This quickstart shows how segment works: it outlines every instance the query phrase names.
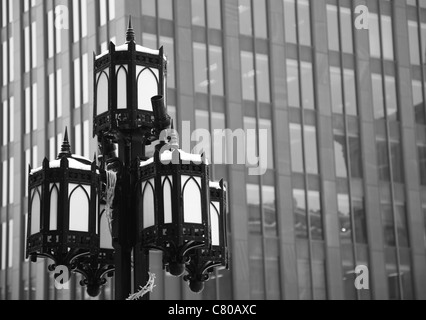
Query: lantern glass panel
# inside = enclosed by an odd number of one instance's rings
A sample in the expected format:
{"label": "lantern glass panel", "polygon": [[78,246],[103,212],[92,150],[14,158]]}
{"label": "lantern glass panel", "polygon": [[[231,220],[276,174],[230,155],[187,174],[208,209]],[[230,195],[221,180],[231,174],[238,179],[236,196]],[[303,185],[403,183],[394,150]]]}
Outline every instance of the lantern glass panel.
{"label": "lantern glass panel", "polygon": [[89,232],[89,216],[90,186],[85,186],[73,184],[70,184],[69,195],[69,230],[72,231]]}
{"label": "lantern glass panel", "polygon": [[143,182],[142,187],[143,209],[143,228],[145,229],[151,227],[155,225],[154,198],[154,188],[155,184],[154,179],[152,179],[146,182]]}
{"label": "lantern glass panel", "polygon": [[211,202],[210,209],[211,229],[212,245],[215,246],[220,246],[220,232],[219,221],[220,213],[219,209],[220,207],[220,203],[218,202]]}
{"label": "lantern glass panel", "polygon": [[120,66],[116,66],[117,91],[117,109],[127,109],[127,77],[128,69],[127,65],[124,65]]}
{"label": "lantern glass panel", "polygon": [[201,178],[199,177],[182,176],[182,187],[184,211],[184,223],[202,224],[202,214],[201,191]]}
{"label": "lantern glass panel", "polygon": [[109,70],[105,70],[100,73],[100,74],[97,79],[97,102],[96,106],[97,110],[97,115],[99,115],[108,111],[109,88]]}
{"label": "lantern glass panel", "polygon": [[151,98],[159,94],[159,70],[154,68],[148,68],[140,66],[137,66],[137,70],[136,75],[137,73],[138,95],[138,109],[153,112],[152,107]]}
{"label": "lantern glass panel", "polygon": [[41,194],[40,187],[34,189],[32,196],[31,215],[31,236],[40,232],[40,223],[41,203]]}
{"label": "lantern glass panel", "polygon": [[163,193],[164,213],[164,224],[168,224],[172,223],[172,182],[171,182],[173,178],[172,176],[167,176],[169,177],[163,177]]}
{"label": "lantern glass panel", "polygon": [[101,212],[100,219],[100,248],[103,249],[113,249],[112,243],[112,239],[108,218],[105,209]]}
{"label": "lantern glass panel", "polygon": [[58,211],[59,191],[58,186],[55,184],[50,184],[50,213],[49,220],[50,218],[49,225],[49,230],[51,231],[55,231],[57,230],[58,222]]}

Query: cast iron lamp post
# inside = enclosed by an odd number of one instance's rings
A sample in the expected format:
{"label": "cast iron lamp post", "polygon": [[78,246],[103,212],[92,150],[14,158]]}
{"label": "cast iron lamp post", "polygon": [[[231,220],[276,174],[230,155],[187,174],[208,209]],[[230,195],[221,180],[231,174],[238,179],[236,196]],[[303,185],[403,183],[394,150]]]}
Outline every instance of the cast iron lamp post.
{"label": "cast iron lamp post", "polygon": [[[163,252],[163,268],[175,277],[184,276],[192,291],[200,293],[214,268],[228,266],[228,254],[226,238],[226,191],[223,181],[217,184],[210,181],[210,168],[204,156],[188,154],[179,149],[165,105],[167,64],[163,49],[153,50],[137,45],[134,40],[134,33],[130,20],[125,44],[116,47],[111,41],[109,51],[94,57],[94,112],[93,131],[98,141],[98,155],[93,162],[72,154],[66,133],[61,152],[56,160],[49,162],[46,158],[41,168],[29,171],[29,205],[27,247],[27,255],[34,262],[39,257],[54,260],[48,269],[53,272],[57,266],[66,266],[70,272],[83,274],[82,285],[87,286],[88,295],[97,296],[107,277],[115,276],[115,298],[121,301],[148,282],[149,250],[159,250]],[[149,159],[145,155],[145,147],[159,141],[153,157]]]}

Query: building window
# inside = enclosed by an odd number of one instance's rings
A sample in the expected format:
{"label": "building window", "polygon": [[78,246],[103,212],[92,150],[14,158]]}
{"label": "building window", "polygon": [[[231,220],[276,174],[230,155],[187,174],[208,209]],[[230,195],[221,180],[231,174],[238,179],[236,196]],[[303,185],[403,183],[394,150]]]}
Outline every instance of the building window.
{"label": "building window", "polygon": [[335,164],[336,168],[336,176],[342,178],[363,178],[362,167],[362,155],[360,141],[359,137],[351,136],[346,137],[343,133],[338,130],[335,130],[334,137]]}
{"label": "building window", "polygon": [[267,55],[256,53],[255,58],[253,52],[242,51],[241,54],[242,81],[243,89],[243,99],[246,100],[253,101],[257,100],[264,103],[270,103],[271,100],[270,91],[269,60]]}
{"label": "building window", "polygon": [[369,12],[369,29],[370,49],[370,53],[371,57],[376,58],[382,58],[386,60],[394,60],[393,30],[392,25],[392,17],[384,15],[380,15],[380,21],[378,14]]}
{"label": "building window", "polygon": [[99,8],[100,22],[100,26],[106,25],[105,24],[109,21],[115,19],[115,9],[116,3],[115,5],[115,0],[99,0]]}
{"label": "building window", "polygon": [[299,62],[295,60],[289,59],[287,61],[287,78],[289,102],[289,106],[295,107],[314,110],[315,108],[314,90],[313,75],[312,63],[303,61]]}
{"label": "building window", "polygon": [[239,0],[239,7],[238,5],[239,14],[240,34],[248,36],[253,36],[257,38],[262,38],[266,39],[268,36],[267,18],[266,7],[266,0]]}
{"label": "building window", "polygon": [[[72,2],[73,10],[73,41],[74,43],[87,36],[87,0],[82,0],[78,1],[74,1]],[[114,6],[114,2],[112,5]]]}
{"label": "building window", "polygon": [[335,51],[342,51],[346,53],[353,53],[353,41],[352,18],[352,14],[351,9],[343,7],[338,7],[334,5],[327,5],[327,17],[328,37],[329,49]]}
{"label": "building window", "polygon": [[302,126],[299,124],[291,123],[290,126],[291,151],[292,167],[293,172],[313,174],[318,174],[318,154],[317,147],[316,128],[313,126],[305,125],[302,132]]}
{"label": "building window", "polygon": [[192,16],[192,24],[197,26],[206,27],[206,19],[209,28],[214,29],[222,29],[221,15],[222,17],[221,10],[221,0],[191,0]]}
{"label": "building window", "polygon": [[142,14],[145,15],[149,16],[156,17],[158,16],[159,18],[169,20],[173,20],[173,5],[172,0],[146,0],[142,1]]}
{"label": "building window", "polygon": [[285,36],[286,42],[307,46],[311,46],[311,26],[310,3],[306,0],[284,0],[285,28]]}
{"label": "building window", "polygon": [[386,119],[390,121],[399,121],[399,113],[396,92],[396,88],[395,77],[385,75],[383,83],[383,75],[374,73],[372,75],[372,83],[373,103],[374,109],[375,119]]}
{"label": "building window", "polygon": [[[355,75],[353,70],[349,69],[343,69],[343,74],[341,68],[335,67],[330,67],[330,73],[332,105],[333,112],[339,114],[344,114],[356,116],[357,114],[357,100],[356,96]],[[342,83],[342,76],[344,80]]]}
{"label": "building window", "polygon": [[421,144],[423,145],[418,145],[418,157],[419,161],[420,179],[420,183],[422,186],[426,186],[426,145],[425,145]]}
{"label": "building window", "polygon": [[391,172],[392,174],[393,182],[404,183],[403,168],[402,158],[401,151],[401,146],[399,142],[394,141],[386,142],[388,141],[378,139],[376,144],[378,164],[379,176],[381,181],[391,182]]}

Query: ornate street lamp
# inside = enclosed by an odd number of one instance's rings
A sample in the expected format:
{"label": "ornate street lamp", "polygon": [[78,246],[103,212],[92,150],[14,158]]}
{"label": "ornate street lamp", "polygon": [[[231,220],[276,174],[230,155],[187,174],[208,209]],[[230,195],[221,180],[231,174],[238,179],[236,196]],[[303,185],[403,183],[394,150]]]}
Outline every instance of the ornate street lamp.
{"label": "ornate street lamp", "polygon": [[49,266],[49,271],[54,271],[57,266],[62,265],[67,266],[71,270],[75,270],[78,266],[77,260],[84,256],[99,254],[99,243],[98,220],[100,196],[100,181],[95,162],[91,162],[88,160],[71,154],[67,133],[66,133],[61,152],[56,160],[49,162],[46,158],[41,168],[30,170],[29,181],[29,204],[27,244],[27,255],[34,263],[40,257],[53,259],[53,264]]}
{"label": "ornate street lamp", "polygon": [[[27,254],[34,262],[38,256],[51,258],[55,263],[49,270],[54,270],[57,265],[64,265],[72,271],[83,275],[82,285],[87,286],[88,295],[97,296],[107,277],[115,276],[115,295],[118,300],[125,300],[131,293],[133,272],[134,288],[143,287],[148,280],[149,262],[149,250],[162,250],[165,269],[175,276],[181,276],[187,271],[186,280],[191,282],[190,289],[199,293],[207,279],[204,275],[219,266],[227,267],[228,261],[226,238],[226,198],[223,183],[211,184],[209,177],[209,166],[203,155],[192,155],[180,151],[173,133],[169,142],[167,137],[171,122],[165,106],[167,62],[162,49],[153,50],[135,44],[133,28],[130,20],[125,44],[121,46],[110,45],[109,51],[94,57],[94,84],[95,92],[93,133],[98,139],[98,164],[71,154],[67,133],[59,158],[51,163],[45,160],[42,168],[31,171],[29,179],[29,226],[27,246]],[[145,155],[146,146],[161,139],[153,158],[147,159]]]}

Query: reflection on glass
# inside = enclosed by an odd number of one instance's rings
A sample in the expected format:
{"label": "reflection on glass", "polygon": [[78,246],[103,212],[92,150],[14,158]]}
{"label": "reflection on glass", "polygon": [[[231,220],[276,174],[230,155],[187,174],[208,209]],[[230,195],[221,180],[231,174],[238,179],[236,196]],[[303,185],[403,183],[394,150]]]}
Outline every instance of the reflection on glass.
{"label": "reflection on glass", "polygon": [[323,231],[322,214],[320,200],[320,196],[319,192],[315,191],[308,191],[308,200],[309,214],[311,233],[311,238],[314,240],[323,240]]}
{"label": "reflection on glass", "polygon": [[409,244],[409,238],[407,222],[406,210],[404,205],[396,205],[395,208],[395,222],[397,230],[398,241],[398,245],[401,247],[406,247],[407,249],[410,245]]}
{"label": "reflection on glass", "polygon": [[264,219],[265,235],[268,236],[277,236],[277,220],[276,211],[275,192],[275,188],[272,186],[262,186],[262,195],[264,215]]}
{"label": "reflection on glass", "polygon": [[398,300],[401,298],[399,282],[399,274],[397,265],[396,250],[395,248],[386,248],[385,254],[386,272],[388,283],[388,294],[390,300]]}
{"label": "reflection on glass", "polygon": [[352,204],[354,215],[354,221],[355,237],[356,243],[361,244],[367,244],[367,236],[366,219],[363,199],[357,199],[353,198],[352,200]]}
{"label": "reflection on glass", "polygon": [[252,52],[241,51],[241,65],[243,93],[243,99],[253,101],[255,100],[255,74],[253,56]]}
{"label": "reflection on glass", "polygon": [[383,86],[383,82],[382,75],[380,74],[372,74],[372,83],[373,103],[375,119],[385,119],[384,99]]}
{"label": "reflection on glass", "polygon": [[207,3],[207,8],[208,22],[209,28],[216,29],[221,29],[221,16],[222,18],[221,9],[221,4],[220,0],[208,0]]}
{"label": "reflection on glass", "polygon": [[398,114],[396,90],[395,78],[392,76],[385,76],[386,98],[386,103],[387,115],[389,120],[397,121],[398,119]]}
{"label": "reflection on glass", "polygon": [[304,132],[305,156],[306,168],[306,172],[312,174],[318,174],[318,157],[317,144],[316,129],[315,127],[306,125]]}
{"label": "reflection on glass", "polygon": [[[261,145],[267,144],[267,153],[265,154],[260,154],[259,157],[267,157],[266,159],[262,159],[263,163],[267,163],[267,168],[270,169],[274,169],[274,158],[273,145],[272,128],[272,124],[271,120],[263,119],[259,119],[259,130],[265,130],[267,134],[266,137],[267,137],[267,141],[259,141]],[[260,136],[263,137],[264,135]]]}
{"label": "reflection on glass", "polygon": [[304,173],[303,151],[302,136],[301,127],[299,124],[295,124],[291,123],[290,126],[290,132],[291,148],[292,170],[293,172]]}
{"label": "reflection on glass", "polygon": [[249,229],[250,233],[261,234],[262,230],[261,220],[260,207],[260,190],[258,185],[248,184],[246,188],[247,194],[247,198],[249,213],[248,211],[249,217]]}
{"label": "reflection on glass", "polygon": [[195,25],[201,26],[205,26],[205,15],[204,0],[191,0],[192,16],[192,24]]}
{"label": "reflection on glass", "polygon": [[382,38],[383,54],[383,58],[387,60],[394,60],[393,34],[392,23],[392,17],[388,16],[381,15],[381,22]]}
{"label": "reflection on glass", "polygon": [[344,80],[345,102],[345,106],[346,114],[355,116],[358,114],[357,107],[356,89],[355,78],[354,70],[350,69],[345,69],[343,70],[344,74]]}
{"label": "reflection on glass", "polygon": [[325,262],[323,261],[313,261],[312,263],[313,283],[314,299],[317,300],[326,300],[327,298],[326,285],[325,266]]}
{"label": "reflection on glass", "polygon": [[341,69],[337,67],[330,67],[331,95],[332,105],[332,109],[334,113],[343,114],[343,107],[342,88]]}
{"label": "reflection on glass", "polygon": [[412,271],[411,254],[410,249],[404,248],[400,248],[399,253],[400,251],[400,271],[402,286],[402,292],[404,300],[414,300],[414,289],[412,275]]}
{"label": "reflection on glass", "polygon": [[335,51],[339,51],[339,32],[338,17],[337,6],[327,4],[327,16],[328,38],[328,43],[329,49]]}
{"label": "reflection on glass", "polygon": [[156,16],[156,9],[155,0],[145,0],[141,2],[142,8],[142,14],[154,17]]}
{"label": "reflection on glass", "polygon": [[423,95],[423,90],[421,81],[416,80],[412,80],[412,94],[414,111],[415,115],[415,119],[416,123],[420,124],[424,124],[426,122],[425,109]]}
{"label": "reflection on glass", "polygon": [[299,43],[302,45],[310,46],[311,44],[311,27],[310,23],[311,19],[310,14],[310,5],[308,1],[309,0],[298,0],[297,5],[298,3],[298,15]]}
{"label": "reflection on glass", "polygon": [[295,229],[295,233],[297,238],[308,239],[307,216],[306,210],[306,206],[305,191],[296,189],[293,192],[293,205],[294,211]]}
{"label": "reflection on glass", "polygon": [[360,141],[359,137],[350,137],[348,138],[349,144],[349,149],[350,167],[351,177],[354,178],[362,178],[363,176],[362,163],[362,153],[361,148]]}
{"label": "reflection on glass", "polygon": [[353,44],[352,25],[353,17],[352,19],[351,9],[343,7],[340,7],[341,29],[341,35],[342,51],[346,53],[353,53]]}
{"label": "reflection on glass", "polygon": [[378,163],[379,179],[382,181],[390,181],[390,174],[389,159],[388,155],[387,142],[378,140],[376,143],[377,157]]}
{"label": "reflection on glass", "polygon": [[254,7],[253,9],[254,15],[254,25],[255,37],[260,38],[267,38],[267,23],[266,4],[265,0],[256,0],[252,2]]}
{"label": "reflection on glass", "polygon": [[408,23],[409,47],[410,45],[410,58],[411,64],[416,65],[420,65],[420,53],[419,40],[418,23],[417,21],[413,21],[409,20]]}
{"label": "reflection on glass", "polygon": [[224,94],[223,66],[222,48],[218,46],[209,45],[209,54],[210,62],[209,73],[211,90],[211,94],[216,95],[223,96]]}
{"label": "reflection on glass", "polygon": [[[422,186],[426,186],[426,146],[422,145],[417,147],[418,149],[419,166],[420,174],[420,182]],[[426,232],[426,227],[425,230]]]}
{"label": "reflection on glass", "polygon": [[239,14],[240,34],[251,36],[252,36],[253,32],[252,28],[251,11],[251,1],[249,0],[239,0],[239,7],[238,5]]}
{"label": "reflection on glass", "polygon": [[403,165],[402,152],[402,148],[400,143],[398,142],[391,142],[390,144],[391,160],[393,179],[394,183],[395,182],[403,183],[404,181]]}
{"label": "reflection on glass", "polygon": [[380,58],[381,56],[380,46],[380,42],[379,21],[378,16],[376,13],[372,13],[370,12],[368,18],[369,16],[369,34],[370,52],[370,56],[376,58]]}
{"label": "reflection on glass", "polygon": [[261,102],[270,103],[270,91],[269,68],[269,60],[267,55],[261,54],[256,54],[256,69],[257,67],[256,75],[256,79],[258,94],[258,100]]}
{"label": "reflection on glass", "polygon": [[172,0],[157,0],[158,2],[159,17],[164,19],[173,20],[173,7]]}
{"label": "reflection on glass", "polygon": [[302,259],[298,259],[297,262],[298,281],[299,293],[299,300],[310,300],[313,298],[312,295],[312,288],[311,271],[310,264],[309,260]]}
{"label": "reflection on glass", "polygon": [[208,94],[208,86],[209,82],[208,81],[207,66],[206,45],[202,43],[198,43],[194,42],[193,44],[194,64],[194,77],[195,91],[198,92]]}
{"label": "reflection on glass", "polygon": [[250,278],[250,295],[252,299],[257,300],[264,300],[266,295],[265,291],[264,274],[264,263],[263,258],[250,258],[249,264]]}
{"label": "reflection on glass", "polygon": [[394,220],[392,206],[387,204],[382,204],[381,206],[382,218],[383,232],[384,236],[384,241],[385,245],[391,247],[395,247],[396,245],[396,241],[394,229],[395,223],[394,225]]}
{"label": "reflection on glass", "polygon": [[339,194],[338,197],[338,209],[339,219],[340,237],[341,243],[352,243],[352,227],[350,209],[349,196],[345,194]]}
{"label": "reflection on glass", "polygon": [[302,95],[303,103],[303,108],[308,109],[314,110],[315,108],[314,95],[313,76],[312,63],[302,61],[301,64]]}
{"label": "reflection on glass", "polygon": [[286,42],[293,43],[297,43],[296,26],[296,19],[295,0],[284,0],[284,8],[285,32],[285,36]]}
{"label": "reflection on glass", "polygon": [[288,102],[290,107],[300,107],[300,98],[299,77],[299,73],[298,62],[297,60],[287,59],[287,74]]}

